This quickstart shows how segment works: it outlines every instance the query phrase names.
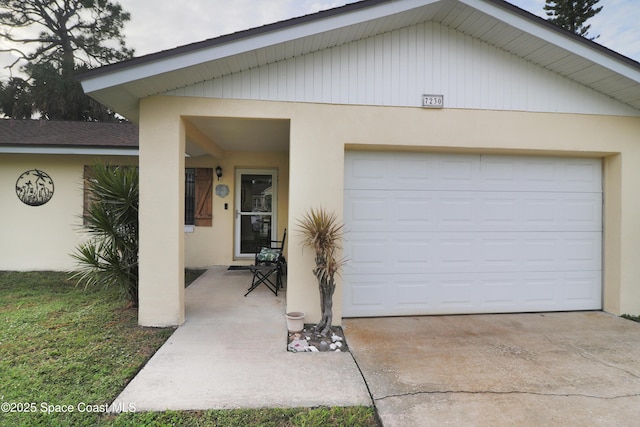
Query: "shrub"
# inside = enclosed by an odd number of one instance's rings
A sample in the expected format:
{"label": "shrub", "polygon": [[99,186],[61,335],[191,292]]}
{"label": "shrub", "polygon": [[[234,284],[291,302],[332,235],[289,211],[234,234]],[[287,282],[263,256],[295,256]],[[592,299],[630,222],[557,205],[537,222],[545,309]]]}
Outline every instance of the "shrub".
{"label": "shrub", "polygon": [[88,180],[87,187],[90,202],[84,215],[84,228],[91,236],[88,241],[78,246],[72,255],[79,267],[70,277],[86,287],[91,286],[112,286],[120,288],[122,294],[132,305],[138,306],[138,209],[139,198],[138,168],[129,166],[111,166],[100,163],[93,166],[91,176]]}

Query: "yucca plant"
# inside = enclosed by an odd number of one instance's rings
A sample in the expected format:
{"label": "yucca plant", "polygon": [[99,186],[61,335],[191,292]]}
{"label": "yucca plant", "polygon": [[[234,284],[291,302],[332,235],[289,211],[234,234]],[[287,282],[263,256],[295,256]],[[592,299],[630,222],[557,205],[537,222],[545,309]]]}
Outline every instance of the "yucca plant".
{"label": "yucca plant", "polygon": [[312,208],[297,222],[303,237],[302,246],[312,248],[315,253],[315,266],[313,273],[318,281],[321,303],[321,319],[314,329],[326,337],[332,324],[332,305],[335,288],[335,276],[346,262],[345,258],[336,258],[337,252],[342,248],[341,242],[344,231],[344,225],[339,222],[334,213],[330,213],[322,208],[314,209]]}
{"label": "yucca plant", "polygon": [[84,229],[92,236],[88,241],[78,246],[72,256],[77,261],[78,267],[71,277],[86,288],[90,286],[115,286],[119,288],[126,299],[134,306],[138,306],[138,218],[139,184],[137,167],[125,166],[114,166],[98,163],[92,167],[91,176],[88,180],[87,187],[90,202],[84,215]]}

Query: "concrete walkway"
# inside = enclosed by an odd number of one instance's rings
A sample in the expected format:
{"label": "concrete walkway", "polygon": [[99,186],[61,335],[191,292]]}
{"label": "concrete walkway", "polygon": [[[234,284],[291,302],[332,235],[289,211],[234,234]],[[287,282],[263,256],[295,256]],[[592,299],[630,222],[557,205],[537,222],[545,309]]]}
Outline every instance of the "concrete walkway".
{"label": "concrete walkway", "polygon": [[299,407],[372,405],[366,386],[351,353],[291,353],[286,350],[287,340],[284,291],[276,297],[266,287],[260,286],[245,298],[244,294],[251,283],[251,274],[247,271],[230,271],[223,267],[213,267],[187,288],[185,294],[186,320],[115,400],[112,408],[127,408],[134,404],[137,411],[188,410],[272,407]]}

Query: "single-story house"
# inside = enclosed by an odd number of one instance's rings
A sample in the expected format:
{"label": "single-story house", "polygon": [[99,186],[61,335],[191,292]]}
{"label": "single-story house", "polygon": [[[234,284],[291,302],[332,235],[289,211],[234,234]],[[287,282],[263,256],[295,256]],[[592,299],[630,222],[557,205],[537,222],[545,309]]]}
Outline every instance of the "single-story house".
{"label": "single-story house", "polygon": [[[156,326],[175,325],[184,322],[184,266],[250,263],[255,238],[280,236],[288,228],[287,310],[306,312],[308,322],[319,319],[320,308],[311,252],[302,248],[296,222],[308,209],[321,206],[332,211],[345,223],[344,254],[349,260],[339,280],[334,299],[334,322],[344,317],[582,310],[605,310],[612,313],[640,313],[640,202],[635,189],[640,179],[640,63],[565,31],[502,0],[365,0],[329,10],[164,51],[89,71],[80,78],[85,92],[138,125],[140,180],[140,324]],[[188,168],[222,169],[221,179],[215,178],[208,225],[185,229],[185,191]],[[46,226],[50,219],[22,216],[10,235]]]}

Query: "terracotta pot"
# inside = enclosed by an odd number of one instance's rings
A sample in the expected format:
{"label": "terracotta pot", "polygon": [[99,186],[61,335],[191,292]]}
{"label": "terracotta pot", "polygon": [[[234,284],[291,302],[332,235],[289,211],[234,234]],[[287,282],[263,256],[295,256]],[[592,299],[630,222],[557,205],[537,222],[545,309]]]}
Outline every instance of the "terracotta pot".
{"label": "terracotta pot", "polygon": [[304,320],[305,314],[302,312],[290,312],[286,314],[288,332],[301,332],[304,328]]}

